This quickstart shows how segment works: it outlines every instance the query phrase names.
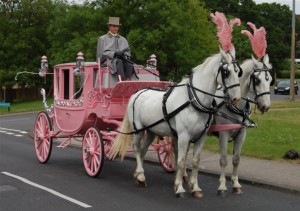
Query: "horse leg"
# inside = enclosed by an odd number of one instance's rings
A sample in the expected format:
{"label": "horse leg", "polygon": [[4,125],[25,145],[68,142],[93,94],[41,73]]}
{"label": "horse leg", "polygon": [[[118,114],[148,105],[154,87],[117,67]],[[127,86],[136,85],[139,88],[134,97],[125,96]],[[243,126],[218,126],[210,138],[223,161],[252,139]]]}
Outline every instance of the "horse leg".
{"label": "horse leg", "polygon": [[[176,161],[178,158],[178,150],[177,139],[173,138],[173,148],[175,156]],[[187,165],[187,162],[185,162],[185,166],[183,176],[183,181],[188,183]],[[190,147],[190,142],[189,145],[187,149],[185,160],[187,161],[188,154]]]}
{"label": "horse leg", "polygon": [[187,149],[188,147],[189,141],[185,141],[185,140],[189,140],[188,137],[182,138],[184,137],[179,137],[177,143],[178,147],[177,163],[177,169],[175,179],[175,183],[174,188],[176,196],[176,197],[180,198],[184,198],[185,189],[183,187],[183,178],[185,170],[186,156]]}
{"label": "horse leg", "polygon": [[185,166],[183,176],[183,181],[188,183],[188,179],[187,168],[187,160],[188,152],[187,150],[185,161]]}
{"label": "horse leg", "polygon": [[242,187],[239,182],[238,179],[238,168],[240,161],[240,156],[241,150],[245,140],[246,136],[246,130],[244,127],[239,133],[234,142],[234,148],[232,162],[233,166],[233,170],[231,180],[233,184],[233,193],[236,194],[243,194]]}
{"label": "horse leg", "polygon": [[189,186],[192,193],[192,196],[196,198],[201,198],[204,196],[201,188],[199,187],[198,182],[198,178],[200,163],[200,158],[201,150],[203,146],[205,139],[206,135],[204,134],[201,138],[201,139],[196,142],[194,146],[193,156],[192,167],[191,175],[189,181]]}
{"label": "horse leg", "polygon": [[147,186],[146,184],[144,172],[142,159],[141,154],[141,141],[143,133],[139,133],[134,135],[134,139],[133,142],[132,147],[134,151],[137,163],[137,166],[135,171],[133,175],[134,177],[135,184],[138,186],[143,187]]}
{"label": "horse leg", "polygon": [[217,195],[223,197],[224,197],[227,195],[226,176],[227,158],[227,151],[228,135],[225,135],[229,133],[226,131],[222,132],[219,132],[219,138],[220,154],[220,158],[219,162],[221,169],[221,171],[219,179],[219,185]]}
{"label": "horse leg", "polygon": [[147,131],[146,136],[142,144],[141,151],[141,157],[143,162],[145,156],[147,152],[149,147],[153,141],[155,137],[155,134],[150,131]]}

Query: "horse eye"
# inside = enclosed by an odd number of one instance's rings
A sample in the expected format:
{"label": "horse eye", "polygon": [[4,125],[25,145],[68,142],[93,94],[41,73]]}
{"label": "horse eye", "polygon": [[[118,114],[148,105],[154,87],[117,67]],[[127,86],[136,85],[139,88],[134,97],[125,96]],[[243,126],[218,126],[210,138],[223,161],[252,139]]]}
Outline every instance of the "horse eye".
{"label": "horse eye", "polygon": [[229,77],[230,72],[226,69],[224,72],[224,77],[227,78]]}
{"label": "horse eye", "polygon": [[261,81],[260,80],[260,79],[256,77],[255,81],[255,85],[259,85]]}

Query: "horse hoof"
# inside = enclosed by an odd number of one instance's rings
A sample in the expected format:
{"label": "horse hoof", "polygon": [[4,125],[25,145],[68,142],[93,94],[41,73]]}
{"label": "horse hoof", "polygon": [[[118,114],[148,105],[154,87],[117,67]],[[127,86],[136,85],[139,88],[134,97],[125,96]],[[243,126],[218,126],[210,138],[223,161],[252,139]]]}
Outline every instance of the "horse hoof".
{"label": "horse hoof", "polygon": [[203,198],[204,195],[202,191],[194,191],[193,193],[192,191],[192,196],[195,198]]}
{"label": "horse hoof", "polygon": [[135,185],[138,187],[147,187],[147,184],[144,180],[143,182],[141,181],[135,180]]}
{"label": "horse hoof", "polygon": [[177,198],[184,199],[185,198],[185,194],[183,193],[177,193],[176,196]]}
{"label": "horse hoof", "polygon": [[217,195],[220,197],[226,197],[227,195],[227,190],[218,190]]}
{"label": "horse hoof", "polygon": [[242,190],[242,188],[233,188],[233,192],[232,190],[233,194],[235,194],[239,195],[244,193]]}

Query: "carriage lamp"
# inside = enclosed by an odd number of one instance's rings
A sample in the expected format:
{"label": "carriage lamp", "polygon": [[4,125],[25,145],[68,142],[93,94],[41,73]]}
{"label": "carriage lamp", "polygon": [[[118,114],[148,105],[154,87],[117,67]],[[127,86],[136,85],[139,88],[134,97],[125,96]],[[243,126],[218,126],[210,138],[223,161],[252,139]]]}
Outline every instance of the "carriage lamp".
{"label": "carriage lamp", "polygon": [[84,64],[84,56],[83,58],[84,54],[81,52],[80,51],[77,55],[76,62],[77,69],[78,68],[81,70],[83,68]]}
{"label": "carriage lamp", "polygon": [[42,77],[45,77],[47,73],[48,67],[48,61],[46,56],[45,55],[41,57],[41,67],[39,71],[39,75]]}
{"label": "carriage lamp", "polygon": [[153,54],[151,55],[149,60],[147,60],[147,68],[154,69],[157,67],[157,63],[156,56],[157,55]]}

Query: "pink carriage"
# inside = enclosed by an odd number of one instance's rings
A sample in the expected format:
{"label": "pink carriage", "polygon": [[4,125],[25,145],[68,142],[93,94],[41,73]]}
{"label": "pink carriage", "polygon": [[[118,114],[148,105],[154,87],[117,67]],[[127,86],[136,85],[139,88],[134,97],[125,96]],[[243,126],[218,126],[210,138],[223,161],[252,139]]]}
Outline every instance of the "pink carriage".
{"label": "pink carriage", "polygon": [[[83,55],[80,51],[77,56],[77,62],[60,64],[54,66],[53,75],[53,81],[54,103],[51,107],[47,106],[44,89],[41,91],[44,101],[45,111],[40,112],[37,116],[34,127],[34,135],[35,151],[39,162],[45,163],[49,160],[51,153],[53,139],[59,139],[63,140],[59,146],[63,148],[69,145],[73,138],[82,142],[82,153],[84,166],[87,173],[93,177],[97,176],[101,171],[104,161],[104,157],[108,157],[108,153],[118,133],[117,130],[121,125],[127,106],[128,100],[132,94],[141,89],[150,88],[165,90],[173,83],[166,81],[160,81],[159,72],[156,68],[156,60],[155,55],[151,55],[146,67],[135,65],[135,71],[137,76],[132,76],[131,80],[126,81],[122,81],[111,74],[108,68],[102,69],[98,62],[84,62]],[[173,172],[175,169],[175,157],[173,149],[172,137],[158,137],[155,143],[152,144],[152,151],[157,151],[159,160],[163,168],[168,172]],[[231,130],[242,126],[234,124],[221,126],[215,125],[211,126],[209,131]],[[41,76],[45,76],[47,71],[47,58],[43,55],[40,73]]]}
{"label": "pink carriage", "polygon": [[[141,66],[135,65],[135,69],[137,77],[133,75],[131,80],[125,81],[121,81],[110,73],[109,69],[101,69],[99,63],[95,62],[84,62],[83,55],[80,51],[77,56],[77,62],[60,64],[54,66],[53,75],[53,81],[54,103],[51,107],[47,106],[44,89],[42,93],[46,110],[39,113],[36,119],[34,127],[34,135],[35,151],[39,162],[46,163],[50,157],[52,148],[52,143],[53,139],[60,139],[64,141],[58,146],[63,148],[69,145],[73,138],[82,141],[82,153],[84,166],[87,173],[93,177],[99,174],[103,165],[104,158],[109,151],[117,134],[116,130],[120,127],[127,107],[127,103],[131,95],[140,89],[151,88],[165,90],[172,82],[160,81],[159,76],[159,72],[156,68],[156,62],[155,55],[152,55],[146,68]],[[47,58],[42,56],[42,66],[40,75],[45,76],[47,68]],[[160,148],[155,145],[157,150]]]}

